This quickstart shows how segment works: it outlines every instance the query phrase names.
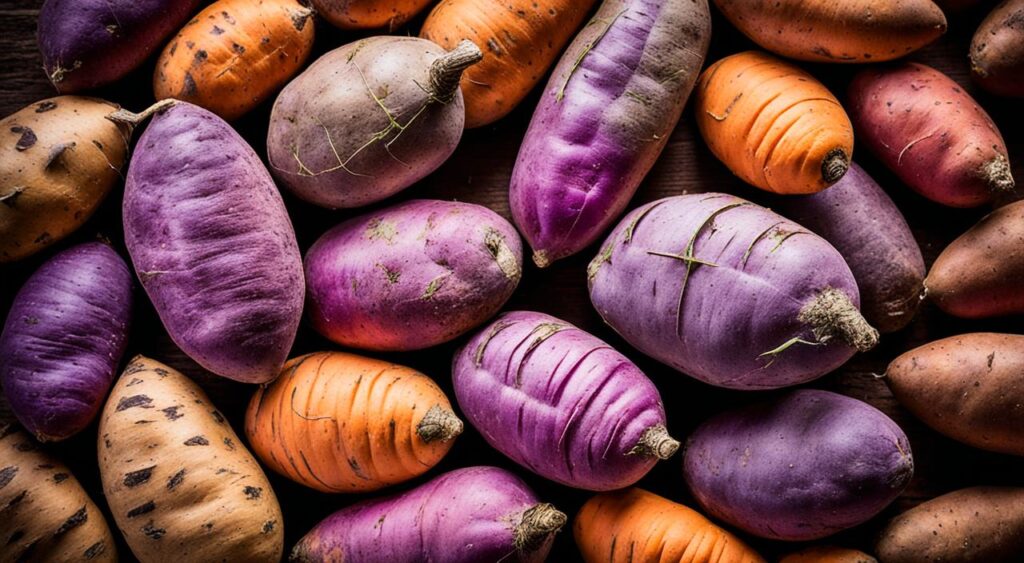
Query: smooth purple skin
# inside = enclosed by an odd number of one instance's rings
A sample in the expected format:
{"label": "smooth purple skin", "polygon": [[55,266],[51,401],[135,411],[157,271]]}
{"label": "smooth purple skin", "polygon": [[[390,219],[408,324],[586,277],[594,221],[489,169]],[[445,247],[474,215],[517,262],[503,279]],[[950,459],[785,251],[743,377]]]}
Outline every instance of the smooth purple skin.
{"label": "smooth purple skin", "polygon": [[[387,198],[412,185],[439,167],[454,151],[462,135],[465,119],[464,104],[461,89],[448,104],[432,104],[413,121],[425,101],[424,85],[430,84],[429,66],[446,51],[432,42],[414,37],[377,36],[356,41],[326,53],[285,87],[274,104],[268,131],[267,146],[270,168],[279,182],[301,199],[326,208],[350,208],[364,206]],[[375,136],[391,126],[388,116],[369,93],[368,88],[378,95],[386,91],[385,105],[396,121],[408,128],[371,143]]]}
{"label": "smooth purple skin", "polygon": [[199,0],[46,0],[40,11],[37,34],[46,73],[60,93],[65,94],[91,89],[117,81],[139,66],[157,49],[163,46],[167,37],[182,26],[197,9]]}
{"label": "smooth purple skin", "polygon": [[454,339],[482,323],[498,312],[514,291],[522,274],[522,250],[517,231],[504,219],[487,208],[474,204],[429,200],[413,200],[351,219],[326,232],[308,251],[305,260],[309,314],[314,328],[328,339],[344,346],[372,350],[406,351],[427,348]]}
{"label": "smooth purple skin", "polygon": [[[661,153],[679,119],[702,66],[709,42],[711,25],[707,0],[605,0],[590,25],[585,26],[559,61],[534,114],[513,171],[510,188],[510,205],[514,220],[534,251],[534,261],[541,267],[578,252],[597,240],[622,212]],[[578,58],[590,49],[580,62]]]}
{"label": "smooth purple skin", "polygon": [[473,563],[487,561],[544,561],[550,548],[550,539],[528,557],[509,557],[516,553],[513,529],[524,511],[538,504],[538,500],[526,484],[513,474],[495,467],[480,466],[453,470],[405,493],[361,502],[336,512],[318,524],[298,542],[291,555],[292,561],[348,561],[366,563],[389,563],[409,561],[432,561],[450,563]]}
{"label": "smooth purple skin", "polygon": [[88,426],[104,403],[126,347],[132,312],[133,280],[126,262],[108,245],[96,242],[80,244],[53,256],[31,276],[15,297],[0,338],[0,383],[15,415],[24,427],[41,441],[56,441],[68,438]]}
{"label": "smooth purple skin", "polygon": [[601,340],[557,318],[540,313],[521,311],[506,313],[476,335],[454,356],[453,383],[460,410],[491,446],[534,473],[567,486],[595,491],[617,490],[635,484],[656,464],[656,457],[630,453],[648,428],[667,423],[660,395],[651,381],[628,359]]}
{"label": "smooth purple skin", "polygon": [[700,425],[690,437],[684,456],[684,477],[699,504],[714,517],[760,537],[791,541],[804,541],[822,538],[859,524],[878,514],[901,493],[913,475],[913,461],[909,442],[899,426],[879,410],[859,400],[826,391],[800,389],[769,402],[725,412]]}
{"label": "smooth purple skin", "polygon": [[[817,342],[811,328],[798,320],[801,310],[826,288],[838,289],[859,307],[859,292],[852,274],[840,254],[822,238],[764,208],[732,195],[710,193],[675,196],[652,202],[629,213],[612,232],[588,270],[591,301],[603,319],[627,341],[642,352],[704,382],[721,387],[750,390],[785,387],[813,380],[841,366],[856,350],[838,338],[819,345],[795,344],[776,354],[767,354],[794,338]],[[702,226],[693,246],[693,257],[717,266],[693,264],[687,277],[687,262],[683,259],[692,235]],[[682,301],[681,322],[676,318]]]}
{"label": "smooth purple skin", "polygon": [[900,211],[882,188],[856,163],[851,163],[850,170],[835,184],[817,195],[781,197],[774,200],[782,213],[826,239],[844,256],[859,286],[864,315],[880,332],[893,332],[904,328],[913,318],[920,304],[925,273],[925,265],[920,249]]}
{"label": "smooth purple skin", "polygon": [[292,226],[278,189],[257,155],[229,125],[214,114],[188,103],[180,102],[154,116],[137,145],[129,167],[123,203],[125,239],[135,270],[171,338],[185,353],[209,371],[234,380],[249,383],[263,383],[276,378],[289,353],[301,318],[304,295],[302,261]]}

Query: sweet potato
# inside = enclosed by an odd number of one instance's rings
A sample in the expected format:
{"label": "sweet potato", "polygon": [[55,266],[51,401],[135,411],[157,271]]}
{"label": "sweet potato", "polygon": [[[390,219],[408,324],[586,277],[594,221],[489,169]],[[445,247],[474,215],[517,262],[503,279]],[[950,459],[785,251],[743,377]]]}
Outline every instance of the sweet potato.
{"label": "sweet potato", "polygon": [[325,54],[284,88],[273,106],[267,140],[269,161],[272,171],[281,183],[302,199],[327,208],[358,207],[382,200],[412,185],[436,169],[453,153],[463,133],[465,114],[459,79],[465,70],[483,57],[478,47],[465,41],[447,53],[430,41],[407,37],[378,36],[356,41]]}
{"label": "sweet potato", "polygon": [[992,93],[1004,96],[1024,97],[1024,0],[1005,0],[989,14],[978,28],[972,40],[970,54],[973,77],[983,88]]}
{"label": "sweet potato", "polygon": [[739,389],[763,389],[783,387],[813,380],[843,364],[858,350],[865,351],[877,344],[878,334],[859,313],[859,292],[852,273],[840,254],[822,238],[768,210],[735,196],[711,193],[671,197],[647,204],[627,214],[612,232],[588,269],[591,301],[602,318],[634,347],[690,376],[713,385]]}
{"label": "sweet potato", "polygon": [[907,185],[928,199],[952,207],[975,207],[991,201],[994,194],[1010,192],[1014,185],[1004,141],[994,122],[972,97],[950,78],[933,68],[916,63],[905,63],[894,66],[870,68],[859,73],[850,84],[847,106],[860,140]]}
{"label": "sweet potato", "polygon": [[156,99],[174,98],[201,106],[227,120],[234,120],[251,110],[281,87],[301,68],[312,49],[314,37],[313,11],[298,0],[218,0],[202,11],[185,26],[163,51],[156,65],[153,88]]}
{"label": "sweet potato", "polygon": [[687,563],[764,563],[764,559],[735,536],[690,508],[641,489],[631,488],[625,490],[597,495],[584,504],[574,522],[574,536],[583,558],[588,563],[625,563],[655,561]]}
{"label": "sweet potato", "polygon": [[814,195],[778,198],[773,203],[781,213],[825,238],[843,255],[852,272],[860,290],[861,308],[866,319],[881,332],[888,333],[904,328],[913,318],[922,300],[925,266],[921,251],[900,211],[882,188],[855,162],[845,176],[830,188]]}
{"label": "sweet potato", "polygon": [[[421,29],[420,37],[433,41],[446,49],[453,49],[460,41],[468,39],[486,50],[483,61],[466,72],[462,78],[461,85],[465,100],[465,127],[474,128],[493,123],[511,112],[546,74],[553,62],[579,27],[595,0],[442,0],[431,12]],[[608,29],[612,22],[599,16],[587,25],[596,29]]]}
{"label": "sweet potato", "polygon": [[617,219],[664,148],[677,123],[702,66],[710,37],[710,15],[705,1],[673,0],[606,0],[601,6],[595,19],[609,24],[587,26],[576,38],[557,64],[527,131],[512,174],[509,197],[513,218],[533,249],[534,262],[541,267],[575,253],[594,242]]}
{"label": "sweet potato", "polygon": [[117,562],[116,546],[104,516],[65,465],[46,452],[26,434],[13,425],[0,423],[0,539],[4,542],[0,554],[0,563],[11,563],[29,561],[90,561],[96,563]]}
{"label": "sweet potato", "polygon": [[326,20],[333,25],[342,29],[368,29],[383,28],[386,32],[390,33],[405,23],[430,4],[433,0],[312,0],[315,10]]}
{"label": "sweet potato", "polygon": [[861,63],[886,61],[904,56],[934,41],[946,31],[947,23],[942,10],[930,0],[901,0],[880,2],[876,0],[811,1],[791,0],[714,0],[716,5],[731,23],[760,46],[782,56],[799,60],[835,63]]}
{"label": "sweet potato", "polygon": [[705,422],[690,435],[684,458],[684,477],[696,500],[713,516],[760,537],[791,541],[804,541],[822,538],[867,521],[882,510],[900,494],[913,475],[913,462],[909,442],[900,428],[885,414],[864,402],[826,391],[801,388],[769,401],[728,411]]}
{"label": "sweet potato", "polygon": [[930,427],[954,439],[981,449],[1024,456],[1024,382],[1024,336],[988,333],[972,333],[942,339],[906,352],[891,362],[885,373],[885,380],[900,403]]}
{"label": "sweet potato", "polygon": [[273,470],[309,487],[325,492],[367,492],[406,481],[429,470],[445,456],[463,427],[443,393],[429,377],[409,368],[341,352],[320,352],[289,360],[278,379],[268,386],[259,388],[250,400],[246,415],[245,432],[258,457]]}
{"label": "sweet potato", "polygon": [[506,220],[487,208],[474,204],[416,199],[351,219],[326,232],[308,251],[304,262],[307,281],[307,309],[315,329],[332,341],[345,346],[373,350],[416,350],[447,342],[481,324],[496,313],[516,289],[522,274],[522,250],[517,232]]}
{"label": "sweet potato", "polygon": [[364,563],[426,562],[463,563],[493,562],[520,563],[542,563],[546,558],[555,535],[566,522],[566,516],[547,503],[540,503],[527,485],[514,475],[500,468],[479,466],[460,469],[443,474],[403,494],[360,502],[333,514],[321,522],[301,539],[291,553],[291,560],[300,563],[318,563],[326,561],[350,561]]}
{"label": "sweet potato", "polygon": [[946,313],[965,318],[979,318],[1024,313],[1024,292],[1021,284],[1024,277],[1024,200],[1000,208],[989,214],[946,247],[932,265],[924,282],[928,298]]}
{"label": "sweet potato", "polygon": [[131,126],[125,123],[116,123],[107,118],[118,111],[118,105],[96,99],[72,96],[61,96],[34,103],[0,121],[0,134],[5,136],[0,146],[0,263],[22,259],[65,237],[85,223],[118,181],[127,159]]}
{"label": "sweet potato", "polygon": [[556,318],[540,313],[520,311],[505,314],[476,334],[456,354],[451,375],[460,409],[491,446],[533,472],[564,485],[596,491],[614,490],[632,485],[649,472],[657,461],[670,458],[680,445],[668,435],[664,407],[655,385],[627,358],[594,336]]}
{"label": "sweet potato", "polygon": [[789,554],[780,559],[779,563],[878,563],[877,559],[870,555],[858,550],[831,546],[814,546]]}
{"label": "sweet potato", "polygon": [[838,181],[847,171],[853,152],[853,128],[843,108],[827,88],[808,73],[792,64],[762,52],[747,51],[725,57],[707,68],[700,77],[695,90],[695,114],[700,131],[709,148],[729,170],[746,182],[766,191],[787,194],[816,193]]}
{"label": "sweet potato", "polygon": [[75,246],[54,256],[32,275],[15,297],[0,339],[0,382],[13,411],[28,431],[42,441],[59,441],[77,433],[90,424],[102,406],[126,348],[132,311],[133,281],[129,267],[115,251],[105,244],[94,242]]}
{"label": "sweet potato", "polygon": [[262,470],[221,414],[197,385],[176,370],[141,355],[132,360],[118,380],[102,413],[97,446],[103,491],[118,526],[134,555],[143,562],[218,561],[279,562],[283,549],[283,521],[278,501]]}
{"label": "sweet potato", "polygon": [[876,551],[881,561],[888,563],[940,562],[945,563],[1017,563],[1024,552],[1024,488],[1008,487],[973,487],[952,492],[930,500],[894,518],[883,530],[876,544]]}
{"label": "sweet potato", "polygon": [[199,4],[199,0],[140,0],[122,1],[100,0],[45,0],[39,14],[38,41],[47,75],[60,93],[71,93],[103,86],[120,79],[139,66],[191,15]]}

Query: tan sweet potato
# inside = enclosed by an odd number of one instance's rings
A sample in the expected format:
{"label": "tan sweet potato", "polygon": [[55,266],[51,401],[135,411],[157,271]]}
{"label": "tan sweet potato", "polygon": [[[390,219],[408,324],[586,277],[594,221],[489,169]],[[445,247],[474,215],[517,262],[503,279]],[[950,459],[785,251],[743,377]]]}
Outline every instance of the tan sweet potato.
{"label": "tan sweet potato", "polygon": [[877,559],[870,555],[859,550],[830,546],[814,546],[790,554],[780,559],[778,563],[878,563]]}
{"label": "tan sweet potato", "polygon": [[117,523],[135,556],[143,562],[242,561],[253,563],[279,561],[283,550],[282,514],[275,495],[263,471],[224,418],[199,387],[182,374],[158,362],[140,356],[131,361],[114,387],[102,414],[97,448],[104,491]]}
{"label": "tan sweet potato", "polygon": [[12,425],[0,423],[0,563],[28,561],[55,561],[68,562],[89,561],[97,563],[117,561],[116,547],[103,515],[64,464],[46,453],[27,433]]}
{"label": "tan sweet potato", "polygon": [[876,545],[876,553],[883,563],[917,563],[922,562],[961,563],[1017,563],[1024,552],[1024,488],[1008,487],[972,487],[943,495],[922,504],[894,518],[882,532]]}

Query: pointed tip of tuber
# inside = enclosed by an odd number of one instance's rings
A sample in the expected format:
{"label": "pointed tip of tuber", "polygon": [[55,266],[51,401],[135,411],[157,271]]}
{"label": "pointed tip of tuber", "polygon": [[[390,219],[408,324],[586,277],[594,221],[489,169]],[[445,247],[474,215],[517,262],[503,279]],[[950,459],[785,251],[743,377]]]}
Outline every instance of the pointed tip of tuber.
{"label": "pointed tip of tuber", "polygon": [[530,553],[538,549],[545,544],[549,537],[560,530],[566,523],[568,519],[566,514],[558,510],[552,505],[548,503],[539,503],[523,512],[522,518],[514,530],[514,544],[519,553]]}
{"label": "pointed tip of tuber", "polygon": [[455,48],[439,57],[430,66],[430,94],[433,99],[441,103],[448,103],[454,99],[459,87],[462,75],[466,68],[482,60],[483,54],[477,45],[468,39],[463,39]]}
{"label": "pointed tip of tuber", "polygon": [[799,321],[810,326],[815,337],[821,343],[826,343],[836,337],[840,338],[849,345],[859,351],[864,352],[876,347],[879,339],[879,332],[868,323],[859,310],[845,293],[833,288],[825,288],[803,308],[798,317]]}
{"label": "pointed tip of tuber", "polygon": [[990,188],[996,192],[1008,192],[1013,190],[1015,186],[1015,182],[1012,176],[1010,165],[1005,157],[998,155],[997,157],[989,161],[983,165],[982,172],[985,179]]}
{"label": "pointed tip of tuber", "polygon": [[551,265],[551,261],[549,260],[545,251],[541,250],[533,253],[532,257],[533,261],[537,267],[542,269],[547,267]]}
{"label": "pointed tip of tuber", "polygon": [[672,438],[669,434],[665,426],[660,424],[648,428],[643,434],[638,442],[629,453],[635,455],[640,455],[646,457],[655,457],[660,460],[666,460],[672,457],[678,450],[680,446],[680,442]]}
{"label": "pointed tip of tuber", "polygon": [[843,148],[835,148],[828,153],[822,162],[821,169],[822,178],[827,185],[833,184],[843,177],[849,169],[850,163],[850,157]]}
{"label": "pointed tip of tuber", "polygon": [[463,422],[450,410],[439,405],[434,405],[427,412],[416,428],[416,432],[425,443],[430,443],[436,441],[446,442],[461,434],[464,428]]}

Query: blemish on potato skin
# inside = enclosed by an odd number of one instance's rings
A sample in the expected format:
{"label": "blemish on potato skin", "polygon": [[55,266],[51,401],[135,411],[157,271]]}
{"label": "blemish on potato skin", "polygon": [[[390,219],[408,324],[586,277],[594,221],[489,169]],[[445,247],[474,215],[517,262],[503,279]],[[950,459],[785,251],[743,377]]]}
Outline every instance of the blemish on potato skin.
{"label": "blemish on potato skin", "polygon": [[186,469],[182,469],[176,473],[168,479],[166,487],[168,491],[172,491],[182,483],[183,483],[186,473]]}
{"label": "blemish on potato skin", "polygon": [[227,437],[224,437],[223,440],[224,445],[230,450],[234,451],[235,447],[233,442],[234,441]]}
{"label": "blemish on potato skin", "polygon": [[201,435],[197,435],[190,438],[183,442],[184,445],[189,446],[205,446],[209,445],[208,439]]}
{"label": "blemish on potato skin", "polygon": [[58,484],[64,482],[69,478],[69,473],[60,472],[53,475],[53,479],[54,483]]}
{"label": "blemish on potato skin", "polygon": [[18,495],[13,498],[0,510],[0,515],[8,511],[22,502],[26,498],[27,494],[27,490],[22,490]]}
{"label": "blemish on potato skin", "polygon": [[91,560],[95,558],[105,552],[105,542],[101,540],[93,544],[86,549],[83,553],[84,558],[87,560]]}
{"label": "blemish on potato skin", "polygon": [[158,540],[163,537],[166,533],[166,529],[156,527],[154,522],[155,521],[151,520],[141,528],[142,533],[151,539]]}
{"label": "blemish on potato skin", "polygon": [[37,104],[35,111],[35,113],[43,113],[57,108],[58,106],[56,102],[52,101],[45,101]]}
{"label": "blemish on potato skin", "polygon": [[173,421],[181,418],[185,416],[177,411],[181,408],[181,405],[176,405],[162,409],[161,410],[165,416],[168,420]]}
{"label": "blemish on potato skin", "polygon": [[129,510],[126,514],[126,518],[134,518],[148,513],[153,511],[156,507],[155,502],[151,500],[141,505]]}
{"label": "blemish on potato skin", "polygon": [[225,422],[223,415],[216,410],[212,410],[211,413],[213,417],[216,421],[217,423],[222,424]]}
{"label": "blemish on potato skin", "polygon": [[250,486],[246,486],[243,490],[245,495],[248,500],[256,500],[262,497],[262,488],[258,487]]}
{"label": "blemish on potato skin", "polygon": [[271,533],[274,529],[276,525],[276,520],[269,520],[264,523],[260,533],[267,534]]}
{"label": "blemish on potato skin", "polygon": [[126,473],[122,481],[124,486],[131,488],[145,483],[149,481],[156,466],[147,467],[142,469]]}
{"label": "blemish on potato skin", "polygon": [[8,466],[0,470],[0,491],[4,488],[11,482],[20,469],[16,466]]}
{"label": "blemish on potato skin", "polygon": [[66,520],[61,525],[54,533],[55,536],[59,536],[69,531],[70,530],[83,524],[88,520],[88,515],[86,506],[83,506]]}
{"label": "blemish on potato skin", "polygon": [[136,395],[122,398],[118,403],[115,412],[120,412],[132,408],[140,408],[149,409],[154,408],[152,404],[152,399],[146,395],[139,394],[141,395]]}
{"label": "blemish on potato skin", "polygon": [[21,134],[15,145],[16,150],[20,152],[27,150],[36,144],[37,138],[34,132],[31,128],[24,126],[16,125],[9,128],[12,133]]}

